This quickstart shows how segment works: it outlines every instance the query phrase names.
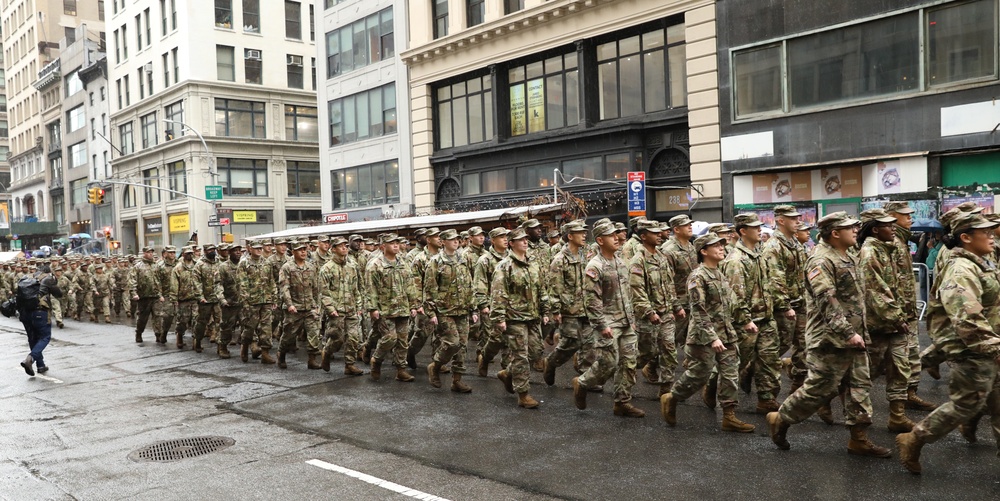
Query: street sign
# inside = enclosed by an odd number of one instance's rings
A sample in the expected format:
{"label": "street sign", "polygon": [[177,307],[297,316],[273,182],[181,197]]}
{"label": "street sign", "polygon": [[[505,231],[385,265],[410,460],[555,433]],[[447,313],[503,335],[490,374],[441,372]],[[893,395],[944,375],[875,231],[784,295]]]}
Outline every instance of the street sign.
{"label": "street sign", "polygon": [[222,226],[222,225],[217,214],[210,214],[208,217],[208,226],[211,227],[218,227]]}
{"label": "street sign", "polygon": [[646,216],[646,206],[645,173],[641,172],[627,172],[627,190],[628,208],[629,216]]}
{"label": "street sign", "polygon": [[324,219],[326,224],[340,223],[344,223],[348,222],[348,213],[334,213],[325,215]]}
{"label": "street sign", "polygon": [[230,218],[220,218],[219,221],[219,225],[222,226],[229,225],[230,223]]}
{"label": "street sign", "polygon": [[223,200],[223,187],[218,185],[209,185],[205,187],[206,199],[209,200]]}

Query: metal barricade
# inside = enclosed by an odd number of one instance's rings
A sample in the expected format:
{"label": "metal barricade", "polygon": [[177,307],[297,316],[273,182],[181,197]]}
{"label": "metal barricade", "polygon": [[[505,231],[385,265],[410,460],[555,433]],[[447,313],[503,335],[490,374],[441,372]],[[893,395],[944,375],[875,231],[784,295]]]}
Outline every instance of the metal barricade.
{"label": "metal barricade", "polygon": [[920,312],[919,319],[921,322],[926,312],[932,277],[932,273],[925,263],[913,263],[913,272],[918,285],[918,295],[917,306]]}

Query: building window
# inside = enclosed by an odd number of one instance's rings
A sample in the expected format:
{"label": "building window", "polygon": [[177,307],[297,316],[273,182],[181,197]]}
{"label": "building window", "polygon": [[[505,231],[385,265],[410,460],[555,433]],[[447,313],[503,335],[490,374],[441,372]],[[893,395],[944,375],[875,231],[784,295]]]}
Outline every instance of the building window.
{"label": "building window", "polygon": [[143,46],[143,32],[141,22],[141,14],[137,14],[135,17],[135,28],[137,40],[137,51],[141,51]]}
{"label": "building window", "polygon": [[260,11],[259,0],[243,0],[243,31],[249,33],[260,33]]}
{"label": "building window", "polygon": [[286,60],[287,64],[286,68],[287,78],[287,83],[289,88],[294,88],[301,89],[304,87],[303,62],[303,57],[296,55],[287,55]]}
{"label": "building window", "polygon": [[467,26],[472,27],[483,23],[485,19],[486,0],[467,0]]}
{"label": "building window", "polygon": [[121,25],[121,39],[123,54],[123,60],[127,60],[128,56],[127,35],[127,25]]}
{"label": "building window", "polygon": [[215,0],[215,27],[231,29],[232,27],[232,0]]}
{"label": "building window", "polygon": [[781,74],[781,45],[774,45],[761,47],[733,54],[733,66],[735,87],[734,92],[736,111],[737,116],[743,117],[782,109]]}
{"label": "building window", "polygon": [[65,79],[66,93],[66,97],[74,95],[78,92],[83,91],[83,84],[76,70],[69,75]]}
{"label": "building window", "polygon": [[182,198],[187,191],[186,170],[184,161],[177,161],[167,164],[168,179],[169,185],[169,189],[179,193],[175,193],[171,192],[169,198],[172,200]]}
{"label": "building window", "polygon": [[449,0],[433,0],[433,17],[434,21],[433,34],[435,39],[443,37],[448,35],[448,4]]}
{"label": "building window", "polygon": [[85,126],[85,114],[83,105],[80,105],[67,112],[67,132],[73,132],[82,128]]}
{"label": "building window", "polygon": [[133,125],[131,121],[119,126],[120,150],[123,155],[127,155],[134,152],[133,131]]}
{"label": "building window", "polygon": [[143,171],[143,184],[147,186],[144,189],[144,203],[147,204],[159,203],[161,199],[160,194],[160,177],[159,168],[152,168]]}
{"label": "building window", "polygon": [[285,139],[290,140],[308,142],[318,142],[318,121],[317,108],[304,106],[285,105]]}
{"label": "building window", "polygon": [[123,84],[125,97],[125,106],[130,106],[130,93],[129,76],[125,75],[123,78],[124,82]]}
{"label": "building window", "polygon": [[438,126],[436,131],[439,149],[448,148],[491,140],[494,136],[491,77],[486,75],[449,85],[438,86],[435,93]]}
{"label": "building window", "polygon": [[[311,90],[317,90],[317,80],[316,63],[316,59],[314,56],[311,60]],[[5,101],[2,107],[5,108]]]}
{"label": "building window", "polygon": [[240,101],[215,98],[216,136],[255,138],[265,138],[265,107],[263,102]]}
{"label": "building window", "polygon": [[70,181],[70,202],[72,207],[80,206],[87,203],[87,185],[89,181],[88,179],[80,179],[78,180]]}
{"label": "building window", "polygon": [[351,24],[330,32],[326,35],[328,74],[328,79],[366,66],[370,64],[394,57],[393,20],[392,8],[388,8],[382,11],[368,16]]}
{"label": "building window", "polygon": [[[510,88],[510,101],[511,135],[516,136],[546,130],[578,125],[579,121],[579,72],[577,66],[577,56],[575,52],[509,68],[508,73]],[[483,111],[476,109],[476,116],[481,115]],[[470,109],[470,120],[476,121]],[[478,105],[478,100],[473,100],[469,103]],[[491,105],[487,101],[484,106]]]}
{"label": "building window", "polygon": [[64,14],[66,15],[77,16],[77,0],[63,0],[64,10]]}
{"label": "building window", "polygon": [[81,142],[71,145],[69,149],[70,163],[70,168],[75,168],[83,166],[87,164],[87,151],[85,142],[81,141]]}
{"label": "building window", "polygon": [[142,145],[143,149],[152,147],[158,145],[157,126],[157,120],[156,113],[154,112],[141,117],[141,127]]}
{"label": "building window", "polygon": [[143,99],[145,96],[145,85],[143,75],[143,68],[137,69],[137,76],[140,93],[140,99]]}
{"label": "building window", "polygon": [[162,57],[162,63],[164,74],[164,88],[169,87],[170,83],[170,74],[169,57],[169,53],[163,53],[161,57]]}
{"label": "building window", "polygon": [[159,5],[160,5],[161,19],[161,25],[162,35],[166,36],[168,32],[168,13],[166,4],[166,0],[160,0]]}
{"label": "building window", "polygon": [[65,224],[65,203],[63,194],[59,194],[51,197],[54,221],[59,225]]}
{"label": "building window", "polygon": [[309,4],[309,21],[310,37],[310,41],[315,41],[315,9],[313,4]]}
{"label": "building window", "polygon": [[216,45],[217,61],[217,72],[219,80],[228,81],[235,81],[234,48],[230,46]]}
{"label": "building window", "polygon": [[509,14],[525,9],[525,0],[504,0],[505,14]]}
{"label": "building window", "polygon": [[91,136],[91,140],[96,140],[96,119],[91,117],[90,122]]}
{"label": "building window", "polygon": [[183,136],[185,133],[183,126],[184,117],[183,100],[181,100],[166,106],[164,109],[164,116],[167,123],[165,127],[165,131],[171,138]]}
{"label": "building window", "polygon": [[951,4],[927,11],[927,81],[928,85],[940,85],[986,77],[995,76],[996,27],[995,0],[982,0],[969,3]]}
{"label": "building window", "polygon": [[331,172],[332,178],[332,197],[334,209],[361,207],[375,205],[380,205],[399,202],[399,170],[397,161],[389,161],[339,170]]}
{"label": "building window", "polygon": [[122,204],[123,208],[132,208],[136,206],[136,196],[135,187],[131,186],[126,186],[123,191],[123,200]]}
{"label": "building window", "polygon": [[105,5],[105,0],[98,0],[98,12],[100,22],[105,20],[105,11],[104,13]]}
{"label": "building window", "polygon": [[177,17],[176,0],[170,0],[171,6],[171,26],[173,30],[177,30]]}
{"label": "building window", "polygon": [[[682,97],[687,93],[674,87],[683,86],[683,75],[668,75],[668,71],[683,73],[685,61],[684,42],[684,26],[680,24],[664,28],[660,27],[644,33],[598,45],[597,51],[599,79],[600,119],[609,119],[632,116],[664,110],[670,107],[682,106],[687,103]],[[676,62],[670,59],[678,57]]]}
{"label": "building window", "polygon": [[175,84],[178,83],[179,77],[179,69],[178,52],[178,48],[171,49],[173,60],[174,70],[173,77],[173,81]]}
{"label": "building window", "polygon": [[218,158],[218,172],[225,196],[260,196],[264,197],[268,196],[267,185],[267,164],[265,160]]}
{"label": "building window", "polygon": [[246,83],[257,84],[262,84],[262,51],[253,49],[245,49],[245,79]]}
{"label": "building window", "polygon": [[330,146],[386,135],[397,131],[396,108],[395,83],[329,102],[330,126]]}
{"label": "building window", "polygon": [[321,193],[320,188],[320,171],[318,162],[306,162],[290,161],[287,168],[288,190],[287,195],[290,197],[319,197]]}
{"label": "building window", "polygon": [[284,3],[285,11],[285,24],[286,38],[297,40],[302,40],[301,23],[301,3],[286,0]]}
{"label": "building window", "polygon": [[115,57],[115,63],[118,64],[121,62],[119,34],[118,30],[115,30],[114,33]]}

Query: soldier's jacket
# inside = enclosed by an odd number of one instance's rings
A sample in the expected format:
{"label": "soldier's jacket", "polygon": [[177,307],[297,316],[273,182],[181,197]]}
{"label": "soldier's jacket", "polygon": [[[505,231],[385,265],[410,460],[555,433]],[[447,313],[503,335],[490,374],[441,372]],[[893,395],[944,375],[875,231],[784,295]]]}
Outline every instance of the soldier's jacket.
{"label": "soldier's jacket", "polygon": [[414,258],[418,255],[425,252],[425,246],[423,245],[417,244],[417,246],[410,250],[403,256],[397,255],[397,259],[402,258],[408,263],[412,263]]}
{"label": "soldier's jacket", "polygon": [[908,242],[912,231],[897,225],[895,229],[896,236],[893,243],[897,250],[894,256],[897,272],[899,276],[898,285],[899,291],[898,296],[908,320],[914,320],[918,319],[916,279],[913,269],[913,263]]}
{"label": "soldier's jacket", "polygon": [[674,288],[672,270],[665,255],[658,250],[648,251],[645,247],[640,245],[635,251],[628,263],[629,273],[629,283],[631,291],[633,308],[637,318],[647,319],[651,313],[668,314],[673,312],[673,304],[676,300]]}
{"label": "soldier's jacket", "polygon": [[92,274],[88,272],[83,272],[81,271],[76,274],[74,282],[75,290],[78,292],[89,292],[92,288]]}
{"label": "soldier's jacket", "polygon": [[361,286],[361,274],[354,260],[348,257],[342,258],[335,255],[319,269],[319,276],[321,295],[321,301],[325,314],[329,315],[335,312],[342,316],[347,315],[356,315],[361,310],[364,303]]}
{"label": "soldier's jacket", "polygon": [[700,266],[689,277],[687,288],[691,309],[686,343],[694,345],[711,345],[716,339],[728,345],[738,342],[738,336],[734,328],[731,312],[734,298],[728,282],[720,269]]}
{"label": "soldier's jacket", "polygon": [[548,312],[548,302],[542,281],[542,276],[537,263],[526,255],[524,261],[511,252],[508,252],[507,256],[499,262],[494,270],[490,290],[491,297],[490,306],[490,321],[495,324],[510,321],[528,322],[537,320]]}
{"label": "soldier's jacket", "polygon": [[96,272],[92,278],[91,276],[91,285],[90,292],[94,293],[98,293],[104,296],[110,296],[112,290],[114,285],[114,280],[112,275],[106,272],[98,274]]}
{"label": "soldier's jacket", "polygon": [[[412,258],[408,263],[413,277],[415,290],[421,302],[422,302],[424,276],[428,262],[433,256],[429,247],[425,247],[424,251],[416,254]],[[436,252],[441,252],[440,249]]]}
{"label": "soldier's jacket", "polygon": [[328,262],[333,256],[333,252],[329,251],[322,253],[317,247],[317,250],[310,253],[310,257],[319,269]]}
{"label": "soldier's jacket", "polygon": [[112,274],[114,278],[114,291],[123,291],[127,288],[128,282],[129,269],[116,266],[113,271]]}
{"label": "soldier's jacket", "polygon": [[[272,280],[277,285],[279,281],[279,275],[281,267],[287,262],[291,260],[291,258],[285,254],[280,254],[276,252],[266,259],[271,266]],[[287,305],[282,305],[278,304],[286,309]],[[279,303],[281,298],[279,293],[278,298]]]}
{"label": "soldier's jacket", "polygon": [[256,305],[277,303],[277,281],[273,279],[271,263],[262,257],[258,259],[251,256],[243,257],[238,266],[238,279],[240,283],[241,303],[248,305]]}
{"label": "soldier's jacket", "polygon": [[57,278],[57,285],[61,291],[69,291],[71,287],[71,282],[69,278],[64,273]]}
{"label": "soldier's jacket", "polygon": [[506,257],[507,253],[500,254],[491,246],[487,252],[478,259],[473,269],[473,305],[478,311],[489,306],[491,299],[490,289],[496,265]]}
{"label": "soldier's jacket", "polygon": [[141,298],[149,298],[160,297],[162,294],[155,272],[155,261],[143,259],[136,262],[132,270],[132,274],[129,278],[129,284],[128,289]]}
{"label": "soldier's jacket", "polygon": [[366,309],[370,312],[379,311],[382,317],[394,318],[410,316],[410,311],[419,308],[420,299],[414,283],[413,273],[408,264],[399,259],[389,262],[383,254],[368,262],[367,273],[369,290],[365,297],[368,304]]}
{"label": "soldier's jacket", "polygon": [[742,241],[738,241],[734,248],[721,263],[720,267],[734,295],[734,302],[732,312],[733,324],[740,327],[745,326],[755,319],[760,320],[772,317],[773,307],[773,297],[770,287],[769,271],[766,261],[757,250],[746,247]]}
{"label": "soldier's jacket", "polygon": [[968,356],[983,358],[997,358],[1000,354],[1000,278],[996,266],[986,259],[978,257],[962,248],[957,247],[952,250],[953,261],[946,271],[938,293],[944,321],[940,323],[940,328],[930,334],[936,346],[950,359]]}
{"label": "soldier's jacket", "polygon": [[474,269],[475,265],[479,258],[487,252],[486,248],[482,246],[477,246],[470,243],[469,246],[461,250],[461,256],[466,262],[470,270]]}
{"label": "soldier's jacket", "polygon": [[631,293],[629,285],[629,273],[624,262],[617,256],[610,260],[599,254],[589,261],[585,269],[584,285],[583,289],[585,298],[587,316],[592,326],[599,332],[609,327],[625,327],[634,323],[634,314],[631,302]]}
{"label": "soldier's jacket", "polygon": [[354,261],[356,266],[364,279],[365,272],[368,263],[372,257],[372,253],[364,249],[359,249],[358,251],[350,250],[349,257]]}
{"label": "soldier's jacket", "polygon": [[228,259],[218,264],[220,279],[223,290],[223,296],[230,306],[240,304],[242,295],[241,286],[238,273],[238,264]]}
{"label": "soldier's jacket", "polygon": [[194,277],[201,289],[199,301],[203,300],[207,303],[221,303],[224,299],[223,290],[221,282],[220,265],[218,259],[209,260],[206,255],[197,260],[194,269]]}
{"label": "soldier's jacket", "polygon": [[168,292],[171,302],[179,302],[195,300],[200,301],[204,298],[201,285],[195,273],[196,261],[188,263],[182,259],[175,266],[172,272],[171,288]]}
{"label": "soldier's jacket", "polygon": [[866,309],[865,314],[866,324],[871,335],[882,334],[891,334],[899,332],[902,324],[906,323],[907,319],[900,296],[899,275],[894,254],[899,251],[892,242],[883,242],[871,236],[864,241],[860,252],[859,267],[861,278],[864,288]]}
{"label": "soldier's jacket", "polygon": [[994,238],[994,252],[990,258],[995,265],[1000,264],[1000,237],[994,235],[993,240]]}
{"label": "soldier's jacket", "polygon": [[554,256],[559,252],[567,245],[565,241],[561,240],[560,241],[554,244],[550,247],[550,255]]}
{"label": "soldier's jacket", "polygon": [[451,256],[442,251],[429,260],[425,271],[423,295],[425,313],[429,316],[460,316],[469,314],[473,308],[472,285],[472,271],[465,259],[457,253]]}
{"label": "soldier's jacket", "polygon": [[689,275],[698,267],[697,254],[691,241],[685,247],[675,237],[671,237],[668,241],[661,245],[660,249],[666,257],[672,269],[674,290],[677,302],[673,304],[674,312],[688,308],[689,302],[687,288]]}
{"label": "soldier's jacket", "polygon": [[585,256],[585,251],[583,247],[576,253],[571,253],[569,245],[565,245],[553,258],[549,268],[548,282],[549,290],[549,296],[552,312],[571,317],[586,317],[586,304],[583,293],[584,281],[584,274],[587,263]]}
{"label": "soldier's jacket", "polygon": [[626,263],[630,263],[632,258],[636,253],[643,246],[639,237],[639,234],[635,233],[621,246],[620,252],[621,256]]}
{"label": "soldier's jacket", "polygon": [[538,242],[531,242],[529,238],[529,245],[526,254],[529,260],[536,260],[541,271],[544,275],[547,271],[552,258],[550,246],[545,241],[540,239]]}
{"label": "soldier's jacket", "polygon": [[293,306],[301,312],[317,309],[321,306],[319,272],[314,262],[306,261],[299,266],[293,259],[284,264],[279,273],[279,293],[285,308]]}
{"label": "soldier's jacket", "polygon": [[805,287],[807,314],[807,323],[805,335],[807,350],[826,348],[842,349],[847,348],[847,341],[855,334],[860,335],[868,344],[870,340],[865,323],[865,311],[864,292],[857,268],[855,258],[849,255],[842,255],[827,243],[820,242],[806,264],[806,280]]}
{"label": "soldier's jacket", "polygon": [[762,253],[769,266],[775,311],[786,311],[800,305],[804,294],[804,277],[805,263],[802,259],[801,246],[794,237],[788,238],[780,231],[775,231],[772,236],[764,246]]}
{"label": "soldier's jacket", "polygon": [[173,268],[176,264],[176,259],[169,262],[164,259],[160,259],[154,266],[154,271],[159,284],[162,295],[165,297],[169,294],[168,291],[172,277]]}

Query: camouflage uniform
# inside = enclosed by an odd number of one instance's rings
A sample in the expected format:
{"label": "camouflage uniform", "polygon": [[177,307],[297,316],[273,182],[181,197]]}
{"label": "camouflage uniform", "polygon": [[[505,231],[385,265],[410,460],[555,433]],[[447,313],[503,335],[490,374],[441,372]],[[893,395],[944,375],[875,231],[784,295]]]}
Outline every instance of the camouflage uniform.
{"label": "camouflage uniform", "polygon": [[872,342],[867,346],[871,374],[874,379],[886,370],[886,395],[888,402],[906,400],[910,366],[908,355],[907,335],[902,331],[902,326],[908,323],[907,315],[903,309],[903,303],[899,295],[902,290],[898,284],[899,275],[896,268],[896,260],[893,254],[898,251],[892,242],[882,242],[874,237],[868,237],[863,244],[860,253],[859,268],[865,294],[865,320]]}
{"label": "camouflage uniform", "polygon": [[507,253],[502,254],[492,247],[478,259],[473,269],[473,302],[476,310],[480,312],[480,320],[483,325],[484,335],[480,337],[477,349],[479,353],[480,375],[485,376],[485,369],[497,354],[502,352],[501,365],[505,368],[509,363],[509,353],[506,349],[505,336],[496,326],[490,315],[483,311],[490,307],[491,294],[490,290],[496,265],[506,257]]}
{"label": "camouflage uniform", "polygon": [[916,390],[919,384],[921,367],[918,334],[919,324],[918,319],[916,279],[913,269],[913,262],[908,242],[911,234],[910,230],[897,225],[895,229],[896,237],[893,243],[896,249],[894,254],[895,268],[897,274],[898,296],[900,302],[908,324],[909,333],[905,335],[907,344],[908,356],[911,367],[908,378],[908,389]]}
{"label": "camouflage uniform", "polygon": [[94,267],[101,272],[96,272],[91,280],[91,289],[87,292],[93,296],[92,302],[96,303],[100,311],[93,315],[102,314],[106,322],[110,324],[110,299],[113,286],[113,276],[106,271],[103,264],[99,264]]}
{"label": "camouflage uniform", "polygon": [[[530,260],[536,261],[543,284],[548,284],[549,281],[547,276],[553,255],[552,256],[551,246],[542,239],[537,242],[531,242],[529,238],[529,246],[526,254]],[[556,327],[556,323],[551,321],[546,324],[540,324],[538,332],[539,336],[535,336],[529,337],[529,354],[532,364],[539,364],[544,354],[543,340],[552,340]]]}
{"label": "camouflage uniform", "polygon": [[[76,276],[78,272],[78,264],[74,259],[70,259],[69,269],[64,271],[63,275],[68,282],[68,289],[63,289],[66,308],[64,308],[64,316],[71,318],[76,318],[77,314],[77,296],[75,284]],[[16,272],[11,272],[10,277],[11,281],[10,286],[10,290],[15,290],[16,280]]]}
{"label": "camouflage uniform", "polygon": [[321,293],[321,300],[324,312],[327,317],[325,334],[326,340],[323,350],[324,362],[343,347],[344,353],[345,365],[350,366],[355,363],[361,338],[359,312],[363,309],[364,298],[361,286],[362,276],[355,261],[348,257],[342,258],[334,254],[320,269],[319,278]]}
{"label": "camouflage uniform", "polygon": [[[176,313],[176,305],[171,301],[158,302],[154,306],[154,332],[158,342],[165,343],[168,332],[173,326]],[[164,257],[158,261],[155,267],[155,272],[160,285],[161,291],[168,291],[172,277],[173,270],[177,262],[174,246],[168,246],[164,252]]]}
{"label": "camouflage uniform", "polygon": [[[68,308],[67,297],[65,294],[60,298],[53,298],[52,305],[52,309],[53,317],[56,321],[58,326],[62,328],[64,319],[63,312]],[[57,275],[57,285],[61,291],[69,291],[71,288],[71,283],[63,271],[61,273]]]}
{"label": "camouflage uniform", "polygon": [[526,256],[523,260],[510,251],[507,256],[499,262],[493,272],[493,277],[490,289],[490,320],[497,329],[502,322],[506,324],[505,335],[511,358],[509,365],[505,369],[505,373],[511,380],[516,393],[525,394],[529,389],[529,378],[531,367],[529,351],[529,340],[534,337],[540,339],[540,320],[547,308],[541,274],[537,263]]}
{"label": "camouflage uniform", "polygon": [[[655,249],[651,252],[641,243],[634,250],[628,263],[629,273],[629,283],[636,320],[637,348],[637,367],[644,368],[649,365],[654,381],[667,387],[673,383],[677,361],[675,338],[676,323],[673,313],[673,306],[676,301],[672,269],[663,253]],[[659,315],[659,321],[656,325],[649,319],[652,314]]]}
{"label": "camouflage uniform", "polygon": [[217,257],[210,260],[207,254],[197,261],[194,268],[194,277],[201,290],[198,308],[198,315],[194,333],[195,347],[197,352],[201,347],[201,340],[208,336],[210,342],[217,342],[220,347],[228,345],[229,339],[222,340],[218,338],[221,319],[221,309],[220,305],[224,300],[220,271],[220,264]]}
{"label": "camouflage uniform", "polygon": [[155,261],[143,258],[134,265],[129,281],[128,290],[133,291],[133,300],[137,295],[136,336],[136,341],[141,343],[141,335],[145,328],[155,302],[163,299],[162,291],[155,274]]}
{"label": "camouflage uniform", "polygon": [[[129,270],[127,266],[116,265],[112,273],[114,279],[113,302],[113,307],[116,317],[119,317],[123,308],[128,316],[130,310],[130,303],[131,297],[125,293],[128,283],[128,278]],[[122,264],[126,264],[123,260]]]}
{"label": "camouflage uniform", "polygon": [[559,343],[547,359],[547,372],[554,373],[555,368],[562,366],[576,354],[582,370],[589,369],[594,360],[595,333],[587,316],[584,294],[584,271],[587,264],[583,247],[576,253],[571,252],[569,243],[553,256],[549,270],[549,296],[552,312],[561,316]]}
{"label": "camouflage uniform", "polygon": [[444,250],[430,259],[425,272],[423,284],[424,309],[429,316],[438,318],[437,334],[438,342],[432,358],[438,368],[451,362],[453,373],[458,375],[466,373],[465,363],[469,332],[469,314],[472,309],[472,272],[467,261],[457,254],[449,255]]}
{"label": "camouflage uniform", "polygon": [[[292,259],[283,265],[279,273],[279,292],[285,310],[279,347],[279,354],[287,353],[294,348],[296,338],[301,330],[305,334],[309,356],[317,356],[320,352],[320,286],[319,273],[314,263],[306,261],[300,265]],[[293,313],[287,310],[293,305],[297,311]]]}
{"label": "camouflage uniform", "polygon": [[[800,244],[794,236],[789,237],[780,231],[775,231],[763,248],[762,255],[769,267],[769,276],[774,299],[773,309],[781,344],[779,348],[779,356],[791,349],[790,355],[792,363],[790,374],[793,380],[793,386],[801,383],[807,373],[805,329],[807,315],[806,304],[802,299],[804,295],[804,262]],[[785,314],[790,309],[795,311],[795,318],[787,318]]]}
{"label": "camouflage uniform", "polygon": [[195,271],[197,263],[193,260],[189,263],[182,259],[173,267],[171,281],[171,288],[168,293],[170,302],[175,305],[176,317],[176,335],[178,348],[183,348],[183,337],[188,328],[193,328],[197,318],[199,304],[203,298],[202,289]]}
{"label": "camouflage uniform", "polygon": [[256,258],[251,255],[242,259],[237,267],[240,284],[241,303],[245,308],[243,317],[244,321],[241,341],[241,345],[249,345],[255,342],[260,350],[269,350],[272,346],[271,331],[271,322],[277,296],[277,286],[271,273],[271,265],[264,257]]}
{"label": "camouflage uniform", "polygon": [[[410,336],[407,355],[408,362],[412,362],[415,355],[419,353],[428,339],[432,336],[437,327],[430,322],[429,311],[417,315],[412,335]],[[440,252],[440,249],[432,250],[430,246],[425,246],[424,252],[415,254],[409,263],[418,297],[423,294],[423,282],[427,264],[434,255]],[[432,339],[432,347],[436,352],[437,344],[437,339]],[[411,367],[415,364],[411,363]]]}
{"label": "camouflage uniform", "polygon": [[[277,298],[278,303],[276,308],[273,312],[271,323],[271,328],[272,332],[271,337],[280,341],[284,315],[287,310],[287,306],[281,303],[282,299],[280,295]],[[282,266],[291,259],[285,253],[279,253],[276,247],[275,252],[266,259],[271,266],[272,274],[272,280],[274,284],[278,284],[279,280],[279,273]]]}
{"label": "camouflage uniform", "polygon": [[[637,348],[637,337],[632,327],[635,322],[631,298],[628,269],[617,255],[610,260],[599,254],[588,262],[584,273],[583,286],[587,316],[595,332],[594,357],[593,365],[578,378],[579,385],[587,389],[604,384],[611,376],[615,378],[614,400],[616,404],[630,403],[632,396],[632,389],[636,380]],[[607,328],[612,335],[606,338],[603,333]],[[595,234],[601,230],[595,226]]]}
{"label": "camouflage uniform", "polygon": [[82,266],[75,277],[74,283],[77,299],[77,308],[74,312],[77,320],[81,320],[85,311],[89,315],[91,320],[95,321],[92,290],[92,279],[93,275],[91,271]]}
{"label": "camouflage uniform", "polygon": [[367,268],[368,283],[370,288],[367,298],[367,309],[369,313],[378,311],[380,316],[375,322],[375,330],[379,339],[372,358],[381,363],[391,352],[393,365],[401,370],[406,364],[406,357],[408,346],[408,334],[411,311],[418,308],[418,294],[414,286],[413,273],[408,264],[397,258],[391,262],[382,254],[369,261]]}
{"label": "camouflage uniform", "polygon": [[[677,344],[685,344],[690,318],[690,309],[687,285],[689,276],[698,266],[697,255],[691,242],[683,244],[675,237],[671,237],[668,241],[661,245],[660,249],[664,253],[671,268],[673,277],[673,283],[676,300],[672,305],[675,316],[675,340]],[[682,310],[688,310],[684,316],[676,315]]]}

